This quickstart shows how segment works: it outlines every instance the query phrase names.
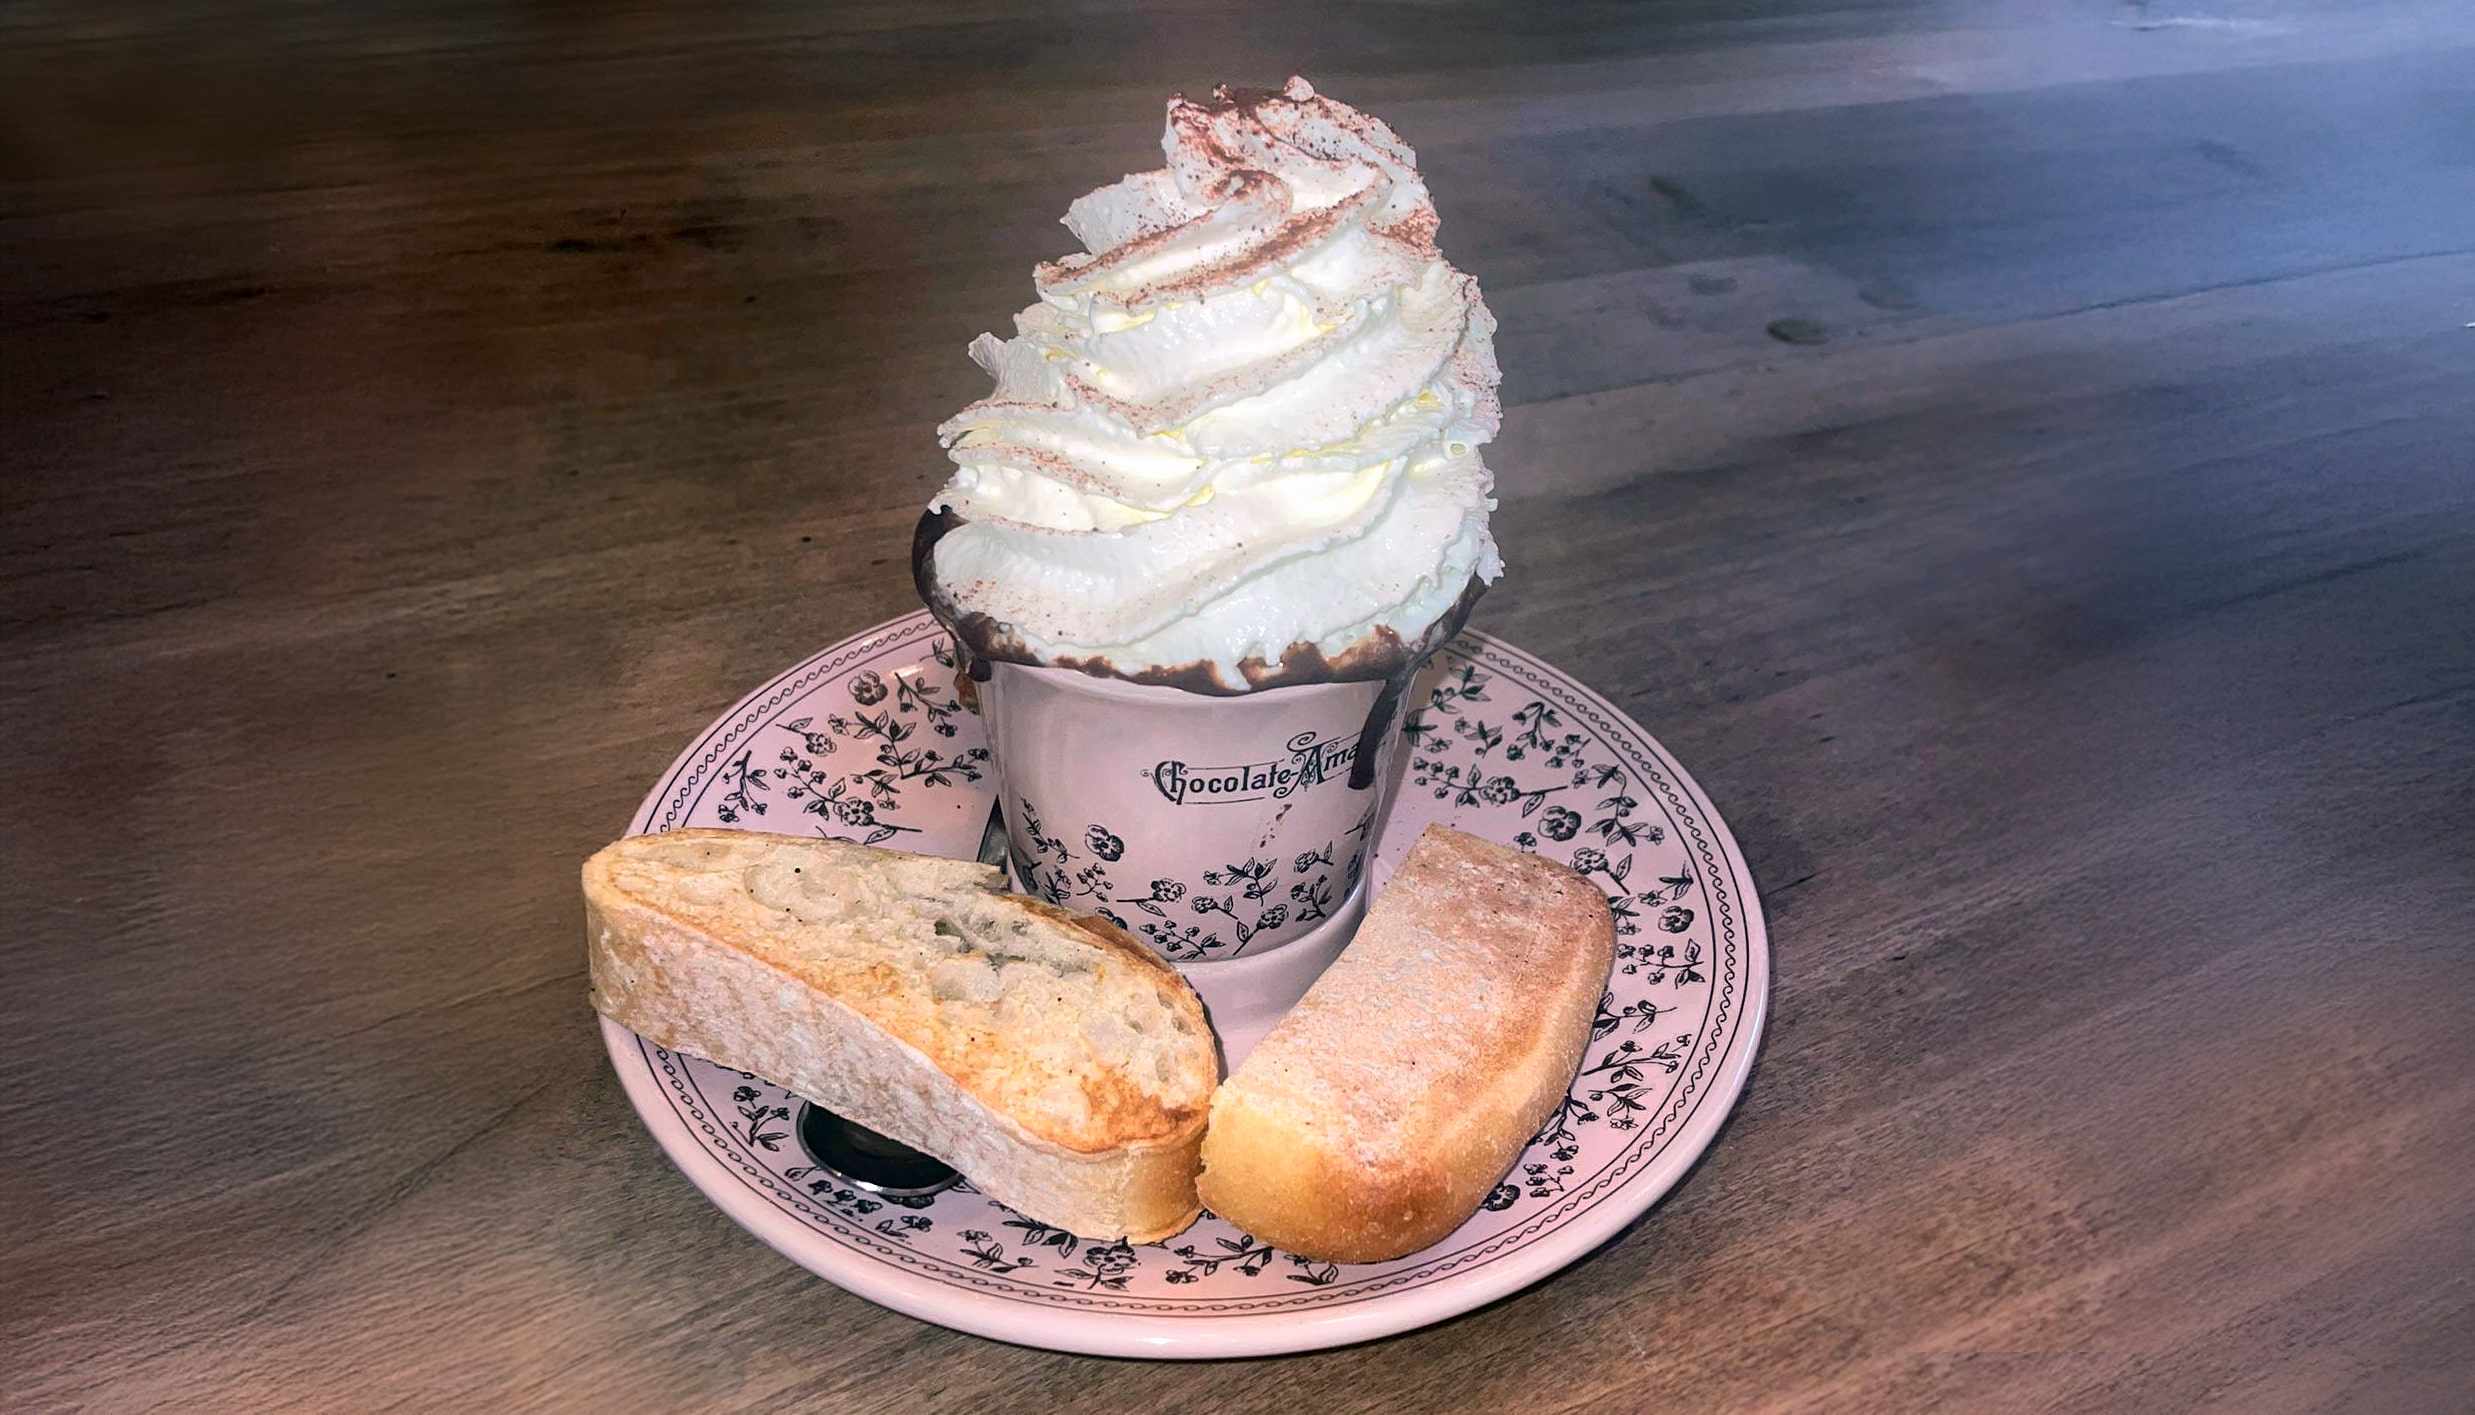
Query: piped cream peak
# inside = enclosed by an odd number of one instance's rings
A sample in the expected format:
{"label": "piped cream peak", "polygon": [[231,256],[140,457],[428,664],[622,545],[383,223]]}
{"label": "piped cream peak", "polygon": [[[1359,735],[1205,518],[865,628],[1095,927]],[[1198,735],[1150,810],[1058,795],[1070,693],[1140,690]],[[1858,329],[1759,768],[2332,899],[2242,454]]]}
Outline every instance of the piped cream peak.
{"label": "piped cream peak", "polygon": [[1280,91],[1230,89],[1168,103],[1163,169],[1130,176],[1073,202],[1064,221],[1086,249],[1038,268],[1038,302],[1018,314],[1013,339],[984,334],[970,350],[997,387],[939,429],[958,470],[930,505],[957,518],[923,567],[952,614],[986,619],[1035,659],[1110,663],[1123,673],[1199,666],[1230,688],[1244,685],[1240,665],[1307,647],[1334,659],[1376,636],[1415,640],[1501,569],[1487,526],[1493,481],[1477,453],[1500,422],[1492,319],[1472,279],[1446,264],[1434,243],[1438,220],[1412,150],[1383,124],[1293,79]]}

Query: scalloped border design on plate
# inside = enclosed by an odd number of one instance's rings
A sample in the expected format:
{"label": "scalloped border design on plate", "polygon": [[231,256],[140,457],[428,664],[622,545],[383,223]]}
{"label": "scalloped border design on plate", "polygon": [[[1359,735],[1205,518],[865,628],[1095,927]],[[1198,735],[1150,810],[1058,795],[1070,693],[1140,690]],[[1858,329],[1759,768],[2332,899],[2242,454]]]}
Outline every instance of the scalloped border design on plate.
{"label": "scalloped border design on plate", "polygon": [[[1405,726],[1404,774],[1369,875],[1378,889],[1423,824],[1437,819],[1587,866],[1620,909],[1620,962],[1569,1105],[1602,1129],[1583,1140],[1567,1129],[1562,1175],[1537,1161],[1560,1116],[1456,1238],[1392,1264],[1339,1267],[1272,1252],[1212,1217],[1164,1246],[1089,1245],[1029,1224],[966,1188],[909,1215],[813,1176],[767,1127],[788,1094],[700,1059],[674,1056],[606,1022],[605,1035],[632,1102],[680,1169],[727,1213],[794,1260],[860,1295],[932,1321],[1019,1343],[1112,1355],[1225,1356],[1301,1350],[1353,1342],[1441,1320],[1527,1286],[1585,1255],[1651,1207],[1705,1149],[1740,1092],[1757,1046],[1767,998],[1767,939],[1742,856],[1698,789],[1654,740],[1602,698],[1531,655],[1473,630],[1446,647],[1446,679]],[[636,831],[718,823],[876,839],[903,849],[974,854],[994,791],[974,720],[953,710],[944,638],[924,610],[837,643],[737,703],[683,752],[637,813]],[[1707,984],[1693,1030],[1645,1053],[1621,1034],[1691,1010],[1654,1001]],[[1641,893],[1627,878],[1671,839],[1687,866]],[[1617,1116],[1591,1073],[1618,1075],[1640,1117]],[[1578,802],[1595,797],[1599,845],[1586,844]],[[728,1083],[746,1133],[704,1087]],[[1484,690],[1504,680],[1527,705],[1497,704]],[[1653,1105],[1636,1103],[1661,1066],[1669,1079]],[[1656,809],[1656,820],[1634,818],[1633,782]],[[1082,1268],[1039,1266],[1082,1253]],[[991,1240],[1000,1223],[1025,1235]]]}

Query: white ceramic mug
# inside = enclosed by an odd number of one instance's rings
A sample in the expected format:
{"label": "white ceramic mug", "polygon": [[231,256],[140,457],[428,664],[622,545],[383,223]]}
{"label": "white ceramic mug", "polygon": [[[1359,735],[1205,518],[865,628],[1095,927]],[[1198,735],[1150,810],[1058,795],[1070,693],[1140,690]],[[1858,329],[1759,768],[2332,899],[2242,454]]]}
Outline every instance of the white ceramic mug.
{"label": "white ceramic mug", "polygon": [[1375,734],[1371,785],[1351,786],[1359,743],[1384,686],[1377,682],[1318,683],[1222,697],[997,661],[978,691],[993,753],[1015,871],[1024,887],[1069,908],[1109,916],[1196,978],[1221,961],[1257,959],[1332,924],[1355,904],[1380,822],[1396,730],[1389,720]]}

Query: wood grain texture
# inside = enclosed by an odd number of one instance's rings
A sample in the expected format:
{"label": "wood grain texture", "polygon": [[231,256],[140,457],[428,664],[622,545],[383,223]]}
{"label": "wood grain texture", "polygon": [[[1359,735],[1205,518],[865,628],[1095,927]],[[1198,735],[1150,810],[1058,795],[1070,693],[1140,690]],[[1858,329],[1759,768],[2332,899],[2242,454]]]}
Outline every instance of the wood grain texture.
{"label": "wood grain texture", "polygon": [[[338,7],[20,5],[0,12],[0,948],[0,1396],[7,1409],[1638,1410],[2465,1410],[2475,1394],[2475,181],[2475,11],[2449,0],[1683,0],[1654,6],[1097,4],[525,5],[407,3]],[[749,685],[835,637],[907,609],[906,528],[945,469],[928,429],[983,387],[961,346],[1020,307],[1071,197],[1150,161],[1167,92],[1296,72],[1392,121],[1422,153],[1454,261],[1479,276],[1504,324],[1503,584],[1475,622],[1578,673],[1647,725],[1695,772],[1745,843],[1774,925],[1776,1012],[1747,1100],[1703,1165],[1644,1221],[1562,1276],[1440,1328],[1304,1358],[1189,1366],[1110,1362],[1007,1348],[888,1314],[803,1274],[727,1222],[670,1169],[619,1094],[586,1010],[574,877],[681,743]]]}

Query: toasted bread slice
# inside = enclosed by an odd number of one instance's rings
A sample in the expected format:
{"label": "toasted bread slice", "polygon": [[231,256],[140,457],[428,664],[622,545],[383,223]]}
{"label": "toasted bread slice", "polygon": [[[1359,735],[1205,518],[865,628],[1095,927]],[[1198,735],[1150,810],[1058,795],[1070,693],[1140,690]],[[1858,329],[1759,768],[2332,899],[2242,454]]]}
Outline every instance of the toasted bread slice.
{"label": "toasted bread slice", "polygon": [[1252,1051],[1214,1097],[1199,1189],[1206,1206],[1259,1239],[1320,1261],[1374,1262],[1402,1256],[1438,1242],[1470,1216],[1565,1094],[1578,1067],[1612,964],[1614,921],[1604,894],[1568,867],[1436,825],[1414,845],[1340,958]]}
{"label": "toasted bread slice", "polygon": [[755,1074],[955,1167],[984,1192],[1040,1222],[1091,1238],[1151,1241],[1181,1231],[1195,1217],[1197,1153],[1219,1067],[1212,1034],[1194,992],[1174,969],[1109,923],[1008,892],[997,868],[822,839],[708,829],[626,838],[597,853],[583,868],[594,1007],[659,1045]]}

